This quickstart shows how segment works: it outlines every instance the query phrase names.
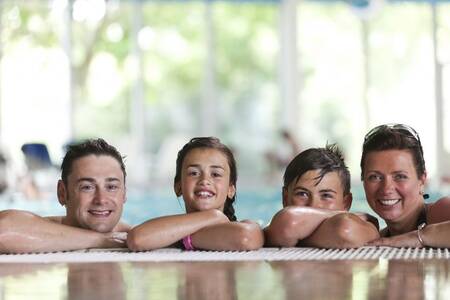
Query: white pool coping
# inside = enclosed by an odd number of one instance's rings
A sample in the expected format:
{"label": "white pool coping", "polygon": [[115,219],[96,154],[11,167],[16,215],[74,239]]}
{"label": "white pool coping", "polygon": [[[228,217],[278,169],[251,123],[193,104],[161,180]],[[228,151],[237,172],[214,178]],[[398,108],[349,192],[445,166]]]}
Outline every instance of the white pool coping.
{"label": "white pool coping", "polygon": [[64,263],[74,262],[78,263],[93,262],[183,262],[210,261],[263,261],[316,260],[372,260],[385,259],[389,260],[394,259],[402,260],[443,259],[450,259],[450,249],[414,248],[368,247],[362,247],[354,249],[329,249],[307,248],[264,248],[254,251],[187,251],[171,248],[140,252],[132,252],[126,249],[90,249],[75,251],[44,253],[20,254],[0,254],[0,263]]}

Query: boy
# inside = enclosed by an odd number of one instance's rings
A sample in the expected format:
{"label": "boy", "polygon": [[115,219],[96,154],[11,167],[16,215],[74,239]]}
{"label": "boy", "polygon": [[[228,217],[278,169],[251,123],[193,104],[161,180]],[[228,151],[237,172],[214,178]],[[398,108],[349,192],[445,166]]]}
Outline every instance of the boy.
{"label": "boy", "polygon": [[299,153],[287,166],[284,176],[284,185],[282,189],[283,207],[273,218],[269,226],[265,228],[266,245],[287,247],[304,246],[326,248],[353,248],[363,246],[368,242],[379,237],[377,220],[370,215],[348,213],[352,200],[352,195],[350,191],[350,174],[344,162],[341,152],[335,144],[322,148],[312,148]]}

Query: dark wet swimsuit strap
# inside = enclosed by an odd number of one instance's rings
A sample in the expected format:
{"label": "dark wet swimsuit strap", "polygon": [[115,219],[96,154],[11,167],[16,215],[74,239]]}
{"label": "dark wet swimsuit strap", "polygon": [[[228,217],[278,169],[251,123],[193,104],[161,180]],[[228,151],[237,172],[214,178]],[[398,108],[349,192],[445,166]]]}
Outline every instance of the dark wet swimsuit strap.
{"label": "dark wet swimsuit strap", "polygon": [[[427,224],[427,205],[425,204],[418,217],[416,225],[416,228],[423,223]],[[391,235],[388,229],[386,227],[386,232],[384,236],[386,237],[390,237]]]}
{"label": "dark wet swimsuit strap", "polygon": [[427,224],[427,206],[426,203],[423,207],[423,208],[418,218],[416,226],[417,227],[423,223]]}

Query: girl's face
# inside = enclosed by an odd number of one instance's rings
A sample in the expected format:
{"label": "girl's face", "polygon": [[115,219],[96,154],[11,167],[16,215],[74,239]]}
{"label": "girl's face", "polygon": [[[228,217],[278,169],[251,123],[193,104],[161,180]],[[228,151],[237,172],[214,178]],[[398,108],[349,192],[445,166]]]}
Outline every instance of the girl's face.
{"label": "girl's face", "polygon": [[197,148],[188,152],[183,161],[181,172],[181,181],[174,184],[174,188],[177,196],[183,196],[187,212],[202,211],[212,209],[218,209],[223,211],[225,201],[227,197],[232,198],[235,193],[235,186],[230,184],[230,169],[227,158],[223,153],[218,150],[210,148]]}
{"label": "girl's face", "polygon": [[379,216],[387,221],[396,222],[401,222],[407,218],[423,205],[423,191],[426,178],[426,173],[419,178],[417,175],[412,154],[406,150],[385,150],[369,152],[366,157],[364,164],[365,170],[363,176],[364,187],[367,200],[370,206]]}

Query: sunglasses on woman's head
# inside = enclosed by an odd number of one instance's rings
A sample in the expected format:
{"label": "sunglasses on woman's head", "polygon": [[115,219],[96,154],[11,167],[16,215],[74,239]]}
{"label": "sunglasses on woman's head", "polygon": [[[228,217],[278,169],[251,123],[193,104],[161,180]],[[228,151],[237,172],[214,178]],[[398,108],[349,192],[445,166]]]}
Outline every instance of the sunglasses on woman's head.
{"label": "sunglasses on woman's head", "polygon": [[418,143],[420,147],[421,152],[423,152],[422,149],[421,142],[418,133],[411,127],[407,125],[403,124],[398,124],[395,123],[391,124],[386,124],[380,125],[375,127],[366,134],[364,140],[364,145],[371,141],[373,137],[377,136],[378,134],[386,129],[390,129],[399,133],[403,135],[404,136],[415,139]]}

